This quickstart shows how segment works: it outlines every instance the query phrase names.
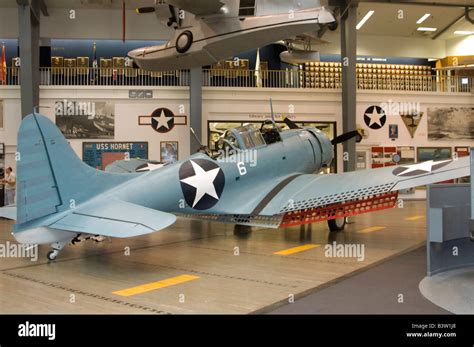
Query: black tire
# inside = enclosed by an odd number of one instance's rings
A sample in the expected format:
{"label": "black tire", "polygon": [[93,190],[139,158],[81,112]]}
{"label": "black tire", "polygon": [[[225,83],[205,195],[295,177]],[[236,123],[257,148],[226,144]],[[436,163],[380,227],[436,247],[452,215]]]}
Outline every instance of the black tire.
{"label": "black tire", "polygon": [[335,31],[338,27],[338,22],[336,21],[332,22],[327,24],[329,30],[331,31]]}
{"label": "black tire", "polygon": [[57,257],[57,255],[55,251],[51,251],[47,253],[47,259],[51,261],[54,261]]}
{"label": "black tire", "polygon": [[335,232],[344,230],[346,223],[346,219],[344,216],[343,218],[339,218],[333,219],[327,221],[329,229],[331,232]]}
{"label": "black tire", "polygon": [[251,227],[250,226],[242,225],[235,225],[234,228],[234,234],[237,235],[249,235],[252,231]]}
{"label": "black tire", "polygon": [[[187,30],[186,30],[179,35],[176,40],[176,49],[178,53],[183,53],[187,52],[192,45],[193,41],[193,35],[191,31]],[[180,41],[184,36],[188,39],[187,40],[185,44],[180,46]]]}

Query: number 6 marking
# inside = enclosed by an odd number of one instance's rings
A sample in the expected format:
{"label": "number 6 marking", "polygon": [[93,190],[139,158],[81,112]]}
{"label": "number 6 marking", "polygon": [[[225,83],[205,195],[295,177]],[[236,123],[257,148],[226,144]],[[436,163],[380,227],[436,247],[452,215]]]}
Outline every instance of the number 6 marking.
{"label": "number 6 marking", "polygon": [[238,163],[237,164],[237,168],[238,166],[239,173],[241,176],[246,175],[247,172],[244,162],[240,162]]}

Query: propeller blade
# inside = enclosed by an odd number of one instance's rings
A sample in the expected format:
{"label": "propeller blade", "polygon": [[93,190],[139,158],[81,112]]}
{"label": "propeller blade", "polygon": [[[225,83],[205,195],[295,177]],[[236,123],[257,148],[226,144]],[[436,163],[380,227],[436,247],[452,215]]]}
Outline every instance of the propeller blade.
{"label": "propeller blade", "polygon": [[338,136],[331,141],[332,144],[335,145],[345,142],[355,137],[356,137],[356,142],[359,143],[362,139],[362,137],[360,133],[356,130],[349,132]]}
{"label": "propeller blade", "polygon": [[135,11],[139,14],[150,13],[155,12],[155,8],[153,7],[139,7],[141,8],[135,8],[137,9]]}
{"label": "propeller blade", "polygon": [[290,129],[300,129],[302,128],[288,118],[284,118],[283,121]]}

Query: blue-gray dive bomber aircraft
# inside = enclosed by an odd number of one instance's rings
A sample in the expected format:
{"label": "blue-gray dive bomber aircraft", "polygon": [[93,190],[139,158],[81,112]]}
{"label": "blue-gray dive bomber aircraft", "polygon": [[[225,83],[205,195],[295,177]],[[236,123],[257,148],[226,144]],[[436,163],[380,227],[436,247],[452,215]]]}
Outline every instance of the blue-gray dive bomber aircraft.
{"label": "blue-gray dive bomber aircraft", "polygon": [[[216,158],[205,151],[196,153],[183,160],[161,166],[154,170],[136,173],[113,173],[97,170],[84,163],[74,152],[56,125],[44,116],[34,113],[23,119],[18,133],[17,190],[16,223],[13,228],[13,235],[18,242],[32,244],[50,244],[53,248],[47,259],[54,260],[65,245],[85,235],[99,235],[122,238],[143,235],[164,229],[174,223],[177,216],[231,223],[244,226],[261,226],[275,228],[329,220],[331,229],[340,229],[344,226],[335,222],[348,216],[396,206],[398,190],[470,175],[469,157],[335,174],[318,174],[321,168],[330,165],[333,159],[333,145],[360,136],[356,131],[341,135],[330,141],[321,130],[313,127],[300,127],[288,119],[284,119],[290,129],[284,131],[272,121],[265,121],[260,128],[250,124],[227,131],[220,140],[220,154]],[[251,152],[257,160],[249,163],[244,157]]]}

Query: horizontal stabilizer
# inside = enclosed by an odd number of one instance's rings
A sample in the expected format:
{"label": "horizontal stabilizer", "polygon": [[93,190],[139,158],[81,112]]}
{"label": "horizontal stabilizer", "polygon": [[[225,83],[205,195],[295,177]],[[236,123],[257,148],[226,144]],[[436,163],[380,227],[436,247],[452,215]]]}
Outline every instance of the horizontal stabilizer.
{"label": "horizontal stabilizer", "polygon": [[175,222],[176,216],[172,214],[163,212],[134,204],[118,200],[112,200],[104,203],[103,199],[100,203],[93,204],[78,208],[63,218],[52,224],[48,227],[74,232],[99,235],[122,238],[131,237],[147,234],[163,229]]}
{"label": "horizontal stabilizer", "polygon": [[0,217],[13,220],[16,220],[17,216],[17,207],[14,205],[7,205],[9,206],[1,207],[0,210]]}

